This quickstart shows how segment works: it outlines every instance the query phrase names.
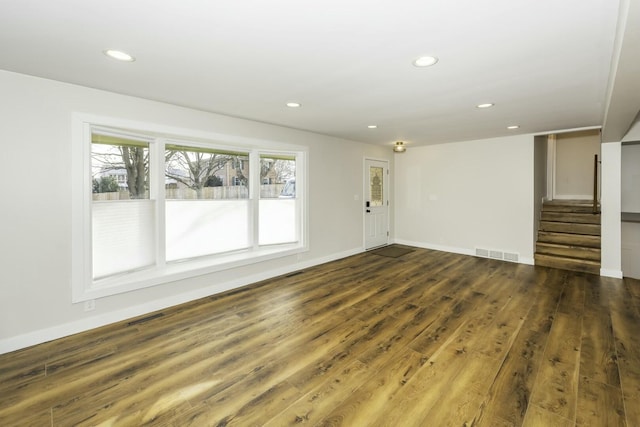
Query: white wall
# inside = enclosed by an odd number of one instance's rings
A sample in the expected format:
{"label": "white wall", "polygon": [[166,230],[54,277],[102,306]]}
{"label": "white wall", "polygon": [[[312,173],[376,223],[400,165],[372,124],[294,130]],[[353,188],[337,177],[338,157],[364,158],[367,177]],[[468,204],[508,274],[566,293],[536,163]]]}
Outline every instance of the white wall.
{"label": "white wall", "polygon": [[[361,251],[363,247],[362,222],[363,157],[392,158],[391,149],[341,140],[306,132],[192,110],[170,105],[8,72],[0,71],[0,103],[3,185],[0,219],[1,278],[0,289],[0,353],[80,331],[245,284],[270,276]],[[71,304],[71,119],[72,111],[160,124],[200,131],[266,139],[306,146],[309,150],[309,178],[310,194],[309,209],[310,251],[301,255],[288,257],[96,300],[96,311],[84,312],[82,304]]]}
{"label": "white wall", "polygon": [[555,197],[561,199],[593,199],[593,180],[594,154],[600,155],[600,135],[599,130],[589,130],[556,134]]}
{"label": "white wall", "polygon": [[622,145],[621,150],[622,155],[621,172],[621,206],[622,212],[640,212],[640,144],[633,144],[631,145]]}
{"label": "white wall", "polygon": [[533,235],[534,245],[537,240],[537,236],[539,228],[539,221],[542,209],[543,199],[547,199],[547,189],[548,185],[547,180],[548,173],[547,169],[548,147],[548,135],[539,135],[534,137],[534,214]]}
{"label": "white wall", "polygon": [[534,196],[534,137],[530,135],[515,136],[411,148],[406,153],[395,156],[395,240],[399,242],[460,253],[473,254],[476,247],[519,253],[521,262],[533,264]]}
{"label": "white wall", "polygon": [[632,222],[621,222],[621,264],[624,277],[640,279],[640,223]]}
{"label": "white wall", "polygon": [[[640,212],[640,144],[635,143],[640,141],[640,119],[636,118],[636,120],[628,132],[623,138],[623,142],[634,142],[634,144],[626,145],[622,145],[621,150],[621,208],[622,212]],[[640,279],[640,223],[623,222],[621,225],[622,260],[621,260],[623,276]]]}
{"label": "white wall", "polygon": [[622,277],[621,262],[621,150],[621,142],[613,142],[601,144],[602,162],[601,167],[602,171],[601,190],[601,275],[612,277]]}

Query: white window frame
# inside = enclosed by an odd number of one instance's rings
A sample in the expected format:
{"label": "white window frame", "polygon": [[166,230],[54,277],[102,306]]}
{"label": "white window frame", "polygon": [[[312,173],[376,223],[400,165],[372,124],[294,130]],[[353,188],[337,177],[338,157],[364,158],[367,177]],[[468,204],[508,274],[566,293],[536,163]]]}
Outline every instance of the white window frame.
{"label": "white window frame", "polygon": [[[308,251],[308,199],[306,189],[308,170],[308,152],[306,147],[287,143],[214,133],[81,113],[73,113],[72,118],[72,201],[72,302],[76,303],[117,294],[251,264]],[[249,186],[250,224],[253,246],[247,249],[224,254],[220,254],[172,263],[165,263],[165,204],[164,185],[155,185],[157,191],[151,195],[156,201],[156,255],[157,263],[153,268],[120,274],[97,280],[92,278],[91,213],[92,200],[91,157],[91,135],[94,128],[108,129],[123,135],[150,139],[150,182],[164,183],[164,170],[159,165],[163,164],[165,143],[179,141],[182,145],[249,152],[250,182]],[[296,212],[298,241],[294,243],[264,246],[258,245],[258,217],[260,178],[259,156],[264,153],[295,155],[296,159],[297,199]]]}

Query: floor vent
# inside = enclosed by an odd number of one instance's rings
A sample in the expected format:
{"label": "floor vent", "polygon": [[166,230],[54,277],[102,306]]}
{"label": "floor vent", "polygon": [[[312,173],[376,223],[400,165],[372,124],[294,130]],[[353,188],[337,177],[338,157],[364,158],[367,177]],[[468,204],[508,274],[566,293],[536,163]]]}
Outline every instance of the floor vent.
{"label": "floor vent", "polygon": [[509,253],[505,252],[504,255],[504,260],[507,261],[514,262],[518,262],[519,258],[519,255],[516,253]]}
{"label": "floor vent", "polygon": [[164,314],[162,313],[157,313],[144,317],[136,319],[127,323],[127,326],[139,325],[140,324],[145,323],[150,321],[164,316]]}
{"label": "floor vent", "polygon": [[494,259],[507,261],[512,262],[519,262],[519,253],[514,253],[504,252],[497,250],[493,250],[481,248],[475,248],[475,255],[479,257],[489,258]]}
{"label": "floor vent", "polygon": [[289,278],[292,277],[299,275],[303,273],[303,271],[297,271],[286,275],[285,277]]}
{"label": "floor vent", "polygon": [[484,257],[488,257],[489,255],[489,251],[486,249],[476,248],[475,252],[476,256]]}

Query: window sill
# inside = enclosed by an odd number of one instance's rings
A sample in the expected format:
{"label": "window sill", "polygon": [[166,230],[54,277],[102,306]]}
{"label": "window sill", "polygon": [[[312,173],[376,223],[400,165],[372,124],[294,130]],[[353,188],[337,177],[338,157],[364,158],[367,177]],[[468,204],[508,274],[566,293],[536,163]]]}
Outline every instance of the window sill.
{"label": "window sill", "polygon": [[110,296],[158,285],[226,270],[259,263],[308,251],[306,246],[296,243],[295,244],[277,245],[260,248],[256,250],[247,250],[227,254],[182,261],[168,264],[162,268],[153,268],[112,276],[94,281],[90,288],[85,289],[83,293],[73,300],[74,303]]}

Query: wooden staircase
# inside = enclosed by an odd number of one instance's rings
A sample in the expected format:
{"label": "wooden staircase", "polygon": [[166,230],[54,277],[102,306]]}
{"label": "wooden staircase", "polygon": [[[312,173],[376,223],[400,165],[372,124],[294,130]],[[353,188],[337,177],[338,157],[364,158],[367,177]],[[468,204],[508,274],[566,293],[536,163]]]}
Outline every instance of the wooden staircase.
{"label": "wooden staircase", "polygon": [[555,268],[596,274],[600,274],[600,241],[601,226],[600,213],[593,213],[593,202],[582,200],[552,200],[544,203],[541,216],[535,255],[535,264]]}

